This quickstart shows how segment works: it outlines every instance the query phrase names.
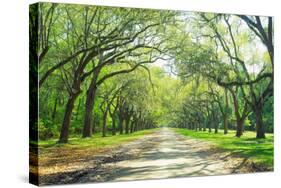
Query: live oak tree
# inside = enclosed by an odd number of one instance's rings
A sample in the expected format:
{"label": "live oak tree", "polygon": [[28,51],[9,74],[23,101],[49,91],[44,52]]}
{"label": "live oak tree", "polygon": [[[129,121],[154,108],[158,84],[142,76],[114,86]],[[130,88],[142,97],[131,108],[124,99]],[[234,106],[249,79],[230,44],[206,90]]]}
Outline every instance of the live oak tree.
{"label": "live oak tree", "polygon": [[[147,40],[146,38],[151,37],[148,33],[148,29],[160,25],[160,23],[165,22],[165,18],[164,16],[152,11],[145,12],[139,11],[132,13],[131,18],[128,18],[130,14],[129,10],[117,9],[110,14],[100,8],[94,7],[92,11],[86,7],[81,7],[77,10],[74,7],[61,7],[66,10],[66,17],[67,31],[67,42],[70,41],[78,46],[71,55],[51,68],[44,74],[40,81],[42,85],[48,76],[57,69],[65,65],[73,59],[76,61],[73,68],[69,68],[73,70],[72,77],[72,83],[68,83],[69,99],[67,103],[61,130],[60,143],[67,142],[70,122],[75,101],[81,92],[81,84],[89,76],[93,75],[88,91],[86,102],[86,111],[84,121],[83,137],[91,136],[92,133],[91,114],[94,104],[96,85],[100,84],[106,79],[115,75],[125,73],[131,70],[123,70],[116,72],[104,77],[97,81],[100,72],[103,67],[118,62],[116,59],[121,58],[139,48],[151,48],[145,44],[154,43],[154,39]],[[85,13],[78,17],[73,18],[69,12],[71,11],[79,11]],[[151,19],[154,15],[156,21],[151,23]],[[130,69],[133,70],[139,65],[145,63],[143,62]],[[81,32],[76,26],[82,26]],[[88,44],[91,42],[84,42],[85,40],[94,42],[93,44]],[[129,46],[134,43],[137,45],[131,47]],[[95,33],[95,35],[90,35],[91,31]],[[115,22],[111,19],[116,17]],[[127,16],[127,20],[122,18]],[[82,25],[81,20],[85,20]],[[82,46],[82,51],[78,49]],[[92,17],[88,18],[90,13]],[[69,35],[72,39],[68,39]],[[80,40],[82,36],[84,40]],[[144,40],[144,44],[140,42]],[[105,56],[101,60],[101,56]],[[144,61],[148,64],[148,60]],[[78,40],[74,42],[73,40]]]}
{"label": "live oak tree", "polygon": [[[247,50],[247,47],[242,47],[249,44],[243,44],[240,38],[239,42],[239,38],[242,32],[237,29],[235,32],[232,28],[234,24],[241,24],[240,19],[235,23],[235,18],[231,18],[230,16],[222,15],[220,19],[224,22],[228,37],[224,36],[226,34],[221,34],[217,26],[212,23],[211,19],[216,20],[216,18],[208,18],[203,14],[202,16],[205,21],[209,22],[210,26],[224,51],[227,55],[232,66],[236,74],[236,81],[224,81],[220,78],[217,80],[218,84],[225,87],[232,86],[239,86],[244,95],[244,98],[251,107],[252,108],[256,118],[257,138],[264,138],[265,136],[264,127],[262,117],[262,110],[264,102],[272,95],[273,91],[273,46],[272,37],[273,33],[272,28],[272,18],[261,18],[257,16],[255,17],[255,21],[251,20],[251,18],[244,16],[239,17],[246,22],[250,29],[254,34],[254,39],[250,39],[251,32],[245,33],[245,34],[248,39],[248,42],[253,44],[253,45],[257,44],[257,37],[261,40],[266,47],[270,58],[269,63],[267,59],[263,59],[264,62],[260,62],[261,69],[251,73],[247,67],[250,63],[254,64],[256,60],[254,56],[249,59],[245,58],[242,50]],[[260,88],[261,82],[267,83],[264,88]],[[263,26],[261,19],[265,22],[266,26]],[[271,67],[267,65],[270,63]],[[246,88],[248,92],[243,89]]]}
{"label": "live oak tree", "polygon": [[[195,21],[194,25],[201,29],[197,33],[187,34],[186,40],[188,45],[183,45],[182,49],[175,52],[176,56],[176,61],[179,75],[185,79],[195,74],[199,74],[207,78],[232,93],[234,108],[236,113],[237,129],[237,136],[241,137],[244,121],[249,113],[248,106],[252,108],[257,120],[257,138],[264,138],[264,131],[261,114],[263,102],[267,100],[272,94],[273,88],[273,68],[266,62],[272,62],[270,57],[269,61],[265,58],[261,57],[250,51],[253,55],[249,58],[245,51],[249,51],[249,47],[255,46],[261,42],[258,41],[259,37],[267,47],[269,56],[273,56],[272,46],[272,20],[268,17],[268,30],[262,24],[261,19],[265,22],[265,18],[255,17],[256,22],[247,17],[241,17],[248,25],[251,29],[247,29],[247,26],[242,27],[241,31],[238,29],[243,23],[239,17],[217,14],[210,14],[200,13]],[[243,94],[243,98],[239,97],[239,100],[243,100],[247,102],[240,117],[238,98],[234,95],[233,87],[238,88],[235,90]],[[256,59],[261,59],[265,62],[259,62],[261,68],[251,73],[249,69],[250,66],[254,67],[257,64]],[[238,28],[234,32],[233,27]],[[267,85],[262,89],[261,85]],[[196,40],[197,44],[192,41]],[[190,40],[190,35],[193,36]],[[263,53],[266,55],[266,51]]]}

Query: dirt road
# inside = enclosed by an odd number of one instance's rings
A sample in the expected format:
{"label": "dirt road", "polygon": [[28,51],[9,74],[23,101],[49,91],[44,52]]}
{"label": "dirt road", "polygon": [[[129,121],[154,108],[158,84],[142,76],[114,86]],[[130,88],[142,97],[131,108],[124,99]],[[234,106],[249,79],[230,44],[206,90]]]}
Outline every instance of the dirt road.
{"label": "dirt road", "polygon": [[[126,160],[115,163],[115,173],[112,179],[117,181],[124,180],[132,180],[151,179],[180,177],[197,176],[208,175],[227,174],[235,172],[236,170],[235,166],[230,166],[226,159],[227,154],[225,152],[222,156],[218,156],[216,152],[212,152],[213,147],[205,142],[201,142],[194,139],[187,139],[167,128],[163,128],[160,132],[146,139],[145,144],[149,148],[142,150],[138,156],[130,160]],[[234,159],[240,162],[243,162],[243,160]]]}
{"label": "dirt road", "polygon": [[[78,169],[72,172],[62,173],[51,175],[47,177],[43,177],[41,181],[42,184],[63,183],[73,183],[94,182],[115,181],[140,180],[147,179],[173,178],[178,177],[200,176],[207,175],[216,175],[245,172],[243,165],[247,160],[243,158],[233,156],[229,153],[216,150],[213,146],[208,143],[193,139],[184,137],[167,128],[164,128],[156,133],[144,137],[140,139],[112,150],[111,152],[104,155],[95,156],[91,159],[89,159],[83,169]],[[97,165],[97,157],[100,161]]]}

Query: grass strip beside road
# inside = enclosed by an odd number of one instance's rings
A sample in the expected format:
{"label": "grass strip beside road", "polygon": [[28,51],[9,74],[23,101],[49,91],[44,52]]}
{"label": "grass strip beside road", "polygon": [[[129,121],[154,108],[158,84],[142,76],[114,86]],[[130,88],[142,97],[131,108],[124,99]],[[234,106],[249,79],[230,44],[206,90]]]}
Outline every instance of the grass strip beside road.
{"label": "grass strip beside road", "polygon": [[159,130],[159,129],[155,128],[157,129],[152,129],[140,131],[129,134],[118,134],[114,136],[110,135],[103,137],[102,138],[101,133],[97,134],[95,134],[90,138],[86,138],[76,137],[70,138],[68,143],[66,144],[57,144],[58,139],[54,139],[43,141],[39,141],[37,146],[41,149],[48,148],[60,147],[67,148],[80,148],[78,149],[88,148],[103,149],[109,147],[114,147],[127,142],[133,141],[142,137],[153,133]]}
{"label": "grass strip beside road", "polygon": [[172,129],[176,132],[187,137],[203,140],[210,142],[219,148],[225,150],[230,151],[234,154],[237,154],[241,156],[249,159],[259,165],[263,165],[270,168],[273,168],[273,159],[274,155],[273,142],[274,139],[273,134],[266,134],[266,139],[255,139],[255,132],[248,131],[243,134],[240,138],[235,137],[235,131],[229,130],[229,133],[225,136],[222,131],[216,134],[207,132],[202,132],[184,129]]}

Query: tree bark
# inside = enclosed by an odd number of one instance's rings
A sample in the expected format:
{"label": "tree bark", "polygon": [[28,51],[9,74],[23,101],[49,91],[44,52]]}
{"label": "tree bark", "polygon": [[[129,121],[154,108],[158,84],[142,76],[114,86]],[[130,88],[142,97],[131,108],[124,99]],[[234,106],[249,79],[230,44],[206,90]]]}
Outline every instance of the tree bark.
{"label": "tree bark", "polygon": [[214,124],[215,132],[213,133],[217,134],[218,132],[218,123],[215,117],[214,118]]}
{"label": "tree bark", "polygon": [[223,116],[224,126],[224,134],[227,134],[228,132],[228,116],[226,114]]}
{"label": "tree bark", "polygon": [[133,132],[134,132],[138,131],[139,121],[139,119],[137,117],[135,124]]}
{"label": "tree bark", "polygon": [[202,125],[201,122],[202,124],[201,120],[202,118],[200,113],[198,116],[198,123],[199,131],[202,131]]}
{"label": "tree bark", "polygon": [[[116,114],[117,116],[116,112],[118,108],[119,102],[119,97],[117,97],[116,106],[115,105],[112,113],[111,109],[109,105],[108,110],[112,120],[112,135],[116,135]],[[113,98],[111,102],[110,104],[112,104],[113,100]]]}
{"label": "tree bark", "polygon": [[84,117],[84,123],[83,134],[83,138],[87,137],[91,137],[92,135],[92,115],[93,117],[92,113],[95,101],[95,97],[97,89],[97,85],[96,84],[99,72],[99,70],[98,70],[96,71],[95,71],[91,81],[91,83],[89,87],[87,92],[86,105],[86,109]]}
{"label": "tree bark", "polygon": [[261,138],[265,138],[265,132],[263,123],[262,110],[261,105],[256,105],[255,107],[254,114],[255,112],[256,122],[256,138],[260,139]]}
{"label": "tree bark", "polygon": [[107,120],[107,110],[105,110],[103,117],[103,122],[102,133],[102,137],[106,137],[106,133],[107,127],[106,128]]}
{"label": "tree bark", "polygon": [[237,97],[233,90],[230,90],[231,94],[232,94],[234,109],[236,120],[236,137],[241,137],[243,134],[243,128],[244,122],[247,116],[246,113],[247,115],[247,110],[248,106],[246,102],[245,101],[244,108],[241,116],[239,110],[239,105]]}
{"label": "tree bark", "polygon": [[238,118],[236,121],[237,126],[236,129],[236,137],[240,138],[243,134],[243,127],[244,121],[242,119]]}
{"label": "tree bark", "polygon": [[122,115],[119,115],[119,127],[118,125],[119,129],[119,133],[122,134],[123,134],[123,119]]}
{"label": "tree bark", "polygon": [[212,106],[211,112],[212,118],[211,122],[212,120],[213,128],[216,130],[214,132],[215,134],[218,133],[218,127],[216,119],[216,115],[214,107],[214,105],[215,104],[211,103],[211,108]]}
{"label": "tree bark", "polygon": [[74,94],[69,98],[67,103],[65,112],[63,122],[61,129],[60,136],[58,143],[67,143],[68,141],[69,132],[70,122],[74,105],[76,99],[79,95],[79,92],[78,92]]}
{"label": "tree bark", "polygon": [[224,88],[225,94],[225,110],[223,115],[224,117],[223,116],[224,120],[224,134],[227,134],[228,132],[228,116],[229,112],[228,111],[229,106],[228,97],[227,90],[228,89]]}
{"label": "tree bark", "polygon": [[208,110],[210,110],[208,106],[208,103],[206,107],[207,108],[207,112],[206,125],[207,123],[206,127],[208,127],[208,132],[211,133],[212,132],[211,128],[211,124],[210,119],[211,118],[210,111]]}
{"label": "tree bark", "polygon": [[[88,90],[88,94],[86,100],[86,109],[84,119],[83,137],[83,138],[87,137],[91,137],[92,135],[92,113],[94,105],[95,99],[96,89],[98,88],[95,88]],[[95,87],[94,85],[93,87]]]}
{"label": "tree bark", "polygon": [[211,123],[209,121],[208,126],[208,132],[211,133],[212,131],[211,127]]}
{"label": "tree bark", "polygon": [[132,112],[128,109],[126,110],[125,125],[125,134],[129,134],[130,128],[130,123],[131,117],[132,113],[131,115]]}
{"label": "tree bark", "polygon": [[206,131],[207,123],[207,117],[203,116],[203,131],[205,132]]}
{"label": "tree bark", "polygon": [[130,129],[130,133],[133,133],[134,129],[135,121],[134,119],[131,123]]}
{"label": "tree bark", "polygon": [[129,134],[129,118],[126,118],[125,121],[125,134]]}
{"label": "tree bark", "polygon": [[112,117],[112,135],[116,135],[116,127],[115,114],[112,114],[111,119]]}

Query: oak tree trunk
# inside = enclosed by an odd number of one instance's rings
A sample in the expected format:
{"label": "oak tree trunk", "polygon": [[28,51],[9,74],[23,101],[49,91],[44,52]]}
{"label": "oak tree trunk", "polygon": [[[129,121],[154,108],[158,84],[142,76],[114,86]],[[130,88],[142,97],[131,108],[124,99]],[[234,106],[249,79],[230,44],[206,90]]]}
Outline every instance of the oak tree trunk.
{"label": "oak tree trunk", "polygon": [[256,122],[256,138],[260,139],[261,138],[265,138],[265,133],[263,121],[262,114],[262,110],[261,105],[256,105],[255,107],[254,114],[255,112]]}
{"label": "oak tree trunk", "polygon": [[91,81],[91,83],[87,92],[86,104],[86,108],[84,118],[84,119],[83,138],[87,137],[91,137],[92,135],[92,113],[95,101],[95,97],[97,89],[96,83],[98,74],[97,72],[93,77]]}
{"label": "oak tree trunk", "polygon": [[103,122],[102,133],[102,137],[106,137],[106,132],[107,126],[106,128],[107,120],[107,110],[105,110],[103,117]]}
{"label": "oak tree trunk", "polygon": [[224,134],[227,134],[228,132],[228,118],[226,114],[223,116],[224,124]]}
{"label": "oak tree trunk", "polygon": [[135,121],[134,119],[131,123],[130,129],[130,133],[133,133],[134,129]]}
{"label": "oak tree trunk", "polygon": [[130,120],[128,115],[125,119],[125,134],[128,134],[129,132],[129,120]]}
{"label": "oak tree trunk", "polygon": [[119,123],[118,121],[119,125],[118,123],[119,133],[122,134],[123,134],[123,118],[121,114],[119,114]]}
{"label": "oak tree trunk", "polygon": [[116,123],[114,115],[113,114],[112,121],[112,135],[116,135]]}
{"label": "oak tree trunk", "polygon": [[75,101],[79,94],[78,91],[77,93],[70,96],[67,103],[66,108],[62,125],[60,134],[59,143],[67,143],[68,141],[69,132],[70,122],[74,106]]}
{"label": "oak tree trunk", "polygon": [[243,134],[243,127],[244,121],[241,119],[237,119],[236,122],[237,125],[236,130],[236,137],[238,137],[238,138],[242,136]]}
{"label": "oak tree trunk", "polygon": [[225,93],[225,110],[223,115],[224,121],[224,134],[227,134],[228,132],[228,116],[229,112],[228,111],[229,106],[228,97],[227,90],[226,88],[224,89]]}

